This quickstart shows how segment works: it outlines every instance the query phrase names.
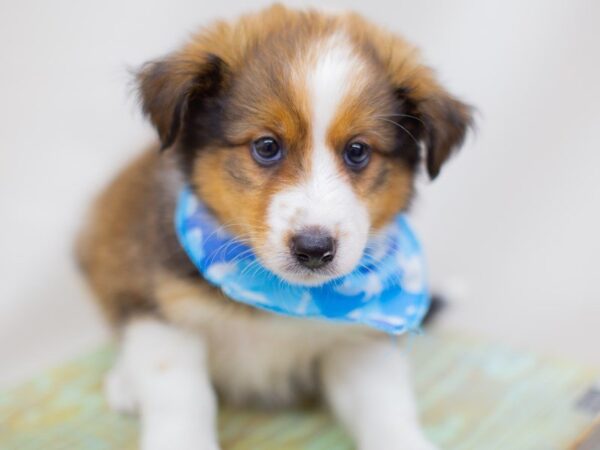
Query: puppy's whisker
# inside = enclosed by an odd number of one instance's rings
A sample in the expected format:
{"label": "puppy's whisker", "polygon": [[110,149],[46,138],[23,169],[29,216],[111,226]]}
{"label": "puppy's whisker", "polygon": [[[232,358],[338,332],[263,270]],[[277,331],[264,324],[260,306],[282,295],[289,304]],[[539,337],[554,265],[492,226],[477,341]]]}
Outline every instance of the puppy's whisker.
{"label": "puppy's whisker", "polygon": [[419,142],[413,134],[405,127],[401,124],[392,120],[384,118],[379,118],[379,120],[385,121],[398,127],[407,133],[418,146]]}
{"label": "puppy's whisker", "polygon": [[399,113],[395,114],[391,114],[375,116],[376,119],[388,118],[397,117],[408,118],[413,119],[418,121],[427,129],[429,128],[427,123],[417,116],[402,113]]}

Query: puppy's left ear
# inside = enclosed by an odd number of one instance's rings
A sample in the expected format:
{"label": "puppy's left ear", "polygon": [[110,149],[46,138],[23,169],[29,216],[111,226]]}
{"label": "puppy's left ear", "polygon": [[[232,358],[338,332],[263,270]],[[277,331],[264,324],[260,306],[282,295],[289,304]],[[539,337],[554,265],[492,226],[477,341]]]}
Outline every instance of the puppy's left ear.
{"label": "puppy's left ear", "polygon": [[461,146],[468,130],[473,126],[472,107],[455,98],[439,86],[436,86],[421,98],[415,101],[416,113],[422,122],[424,129],[422,135],[426,150],[426,166],[430,179],[435,179],[438,175],[442,166],[453,152]]}
{"label": "puppy's left ear", "polygon": [[217,95],[224,83],[226,70],[225,63],[216,55],[204,52],[193,53],[188,51],[167,56],[166,58],[146,63],[136,75],[142,109],[145,114],[157,130],[161,143],[161,148],[165,149],[173,145],[186,122],[188,113],[192,102],[201,102]]}

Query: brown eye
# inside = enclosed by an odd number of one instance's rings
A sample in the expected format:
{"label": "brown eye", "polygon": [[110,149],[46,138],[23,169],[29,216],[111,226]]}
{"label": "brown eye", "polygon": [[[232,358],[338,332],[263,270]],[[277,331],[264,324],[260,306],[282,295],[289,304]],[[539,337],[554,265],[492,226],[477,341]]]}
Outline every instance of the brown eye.
{"label": "brown eye", "polygon": [[360,170],[367,166],[369,162],[371,154],[371,148],[367,144],[358,141],[354,141],[349,143],[346,147],[343,154],[344,161],[348,167],[354,170]]}
{"label": "brown eye", "polygon": [[261,137],[253,142],[251,150],[253,158],[261,165],[266,166],[271,166],[280,161],[283,157],[283,153],[279,142],[275,139],[271,137]]}

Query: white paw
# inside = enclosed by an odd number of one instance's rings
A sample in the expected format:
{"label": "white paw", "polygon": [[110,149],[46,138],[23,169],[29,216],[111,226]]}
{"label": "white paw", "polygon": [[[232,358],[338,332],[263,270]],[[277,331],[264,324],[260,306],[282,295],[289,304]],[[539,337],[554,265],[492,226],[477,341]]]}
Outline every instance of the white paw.
{"label": "white paw", "polygon": [[108,374],[105,379],[104,386],[105,396],[110,408],[115,411],[126,414],[133,414],[137,412],[137,400],[126,377],[126,376],[120,368],[116,366]]}

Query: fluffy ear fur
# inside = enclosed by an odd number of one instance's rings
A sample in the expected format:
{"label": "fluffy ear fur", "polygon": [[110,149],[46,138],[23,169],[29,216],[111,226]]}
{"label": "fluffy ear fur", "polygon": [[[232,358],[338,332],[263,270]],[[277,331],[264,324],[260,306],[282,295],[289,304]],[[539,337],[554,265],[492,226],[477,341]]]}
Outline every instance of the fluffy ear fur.
{"label": "fluffy ear fur", "polygon": [[429,176],[433,181],[438,175],[442,166],[453,152],[461,146],[468,130],[473,124],[471,112],[472,108],[449,94],[443,89],[438,87],[423,98],[411,101],[414,105],[414,114],[420,121],[419,125],[424,129],[419,133],[425,145],[426,152],[425,163]]}
{"label": "fluffy ear fur", "polygon": [[173,145],[181,133],[191,106],[216,97],[225,89],[232,73],[236,73],[245,57],[249,48],[256,46],[259,42],[268,38],[269,32],[279,29],[285,29],[287,21],[291,20],[298,14],[278,4],[262,12],[245,16],[237,22],[219,21],[195,34],[181,50],[162,59],[145,64],[137,74],[138,91],[143,110],[157,130],[164,150]]}
{"label": "fluffy ear fur", "polygon": [[388,73],[388,77],[403,104],[400,112],[407,115],[400,121],[404,128],[410,132],[410,136],[423,142],[426,148],[426,165],[430,178],[434,179],[439,173],[442,165],[454,151],[461,145],[468,130],[473,124],[472,115],[472,108],[451,95],[436,81],[433,71],[423,64],[418,50],[408,42],[372,24],[356,14],[350,13],[345,17],[348,32],[356,40],[369,48]]}
{"label": "fluffy ear fur", "polygon": [[214,54],[202,52],[196,54],[188,52],[171,55],[163,59],[146,63],[138,73],[137,78],[141,103],[144,114],[148,117],[158,132],[162,149],[170,147],[176,140],[186,119],[191,101],[199,101],[216,96],[221,89],[225,79],[226,66],[223,60]]}
{"label": "fluffy ear fur", "polygon": [[473,125],[472,114],[472,108],[451,95],[432,78],[430,70],[422,66],[418,67],[421,72],[420,78],[414,79],[404,79],[396,91],[401,103],[400,124],[411,136],[425,144],[425,165],[430,178],[435,179],[440,172],[442,166],[454,151],[461,146],[468,130]]}

